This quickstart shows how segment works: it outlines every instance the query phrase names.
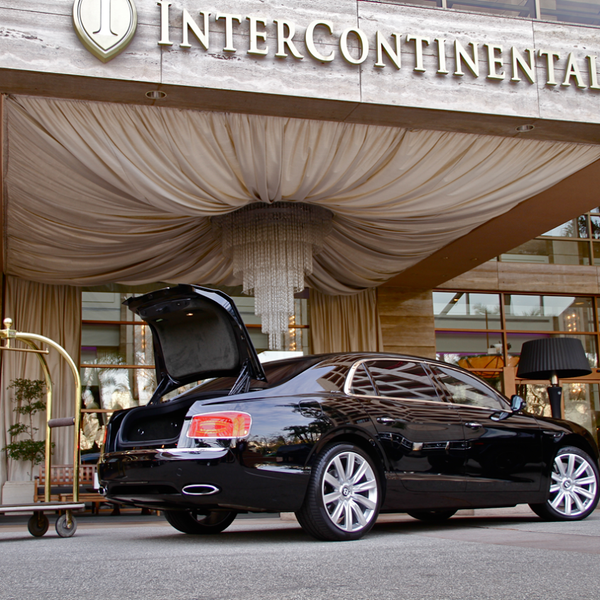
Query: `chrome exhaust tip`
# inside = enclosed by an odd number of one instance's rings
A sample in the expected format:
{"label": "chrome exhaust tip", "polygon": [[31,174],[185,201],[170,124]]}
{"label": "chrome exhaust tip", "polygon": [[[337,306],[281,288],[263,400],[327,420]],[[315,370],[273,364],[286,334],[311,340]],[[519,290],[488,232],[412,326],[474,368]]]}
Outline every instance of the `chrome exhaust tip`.
{"label": "chrome exhaust tip", "polygon": [[198,496],[202,496],[215,494],[220,492],[219,488],[213,485],[209,484],[192,484],[186,486],[182,489],[182,493],[186,495]]}

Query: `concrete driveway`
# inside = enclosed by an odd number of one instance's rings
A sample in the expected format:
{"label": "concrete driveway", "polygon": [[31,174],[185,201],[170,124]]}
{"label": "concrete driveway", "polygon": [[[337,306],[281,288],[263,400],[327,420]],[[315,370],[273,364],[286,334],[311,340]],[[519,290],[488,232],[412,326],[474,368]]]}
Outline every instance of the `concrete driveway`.
{"label": "concrete driveway", "polygon": [[460,514],[442,525],[425,524],[404,515],[382,515],[373,531],[361,541],[341,543],[319,542],[305,535],[293,519],[239,517],[229,529],[220,535],[203,537],[186,536],[172,529],[160,516],[141,516],[130,512],[114,518],[107,514],[78,517],[78,530],[72,539],[58,538],[52,527],[44,538],[31,538],[26,529],[25,520],[0,518],[0,599],[129,600],[347,600],[485,600],[489,599],[532,600],[588,600],[600,597],[600,511],[580,523],[543,523],[527,507]]}

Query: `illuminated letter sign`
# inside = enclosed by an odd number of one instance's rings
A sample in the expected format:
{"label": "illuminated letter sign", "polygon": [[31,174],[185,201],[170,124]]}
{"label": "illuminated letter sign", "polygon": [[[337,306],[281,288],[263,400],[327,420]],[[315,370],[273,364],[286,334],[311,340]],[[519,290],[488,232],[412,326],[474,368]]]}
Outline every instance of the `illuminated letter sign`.
{"label": "illuminated letter sign", "polygon": [[135,33],[137,25],[137,12],[133,0],[75,0],[73,7],[73,19],[75,31],[86,49],[103,62],[109,61],[121,52],[131,41]]}

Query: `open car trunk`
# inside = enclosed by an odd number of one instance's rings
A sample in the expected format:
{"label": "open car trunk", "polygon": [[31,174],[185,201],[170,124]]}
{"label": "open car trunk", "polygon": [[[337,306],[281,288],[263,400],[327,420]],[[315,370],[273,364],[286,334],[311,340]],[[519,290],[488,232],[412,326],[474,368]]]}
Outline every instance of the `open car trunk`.
{"label": "open car trunk", "polygon": [[149,404],[156,404],[168,392],[190,383],[216,377],[237,377],[240,383],[231,390],[235,393],[247,389],[250,379],[266,381],[266,377],[243,321],[232,300],[222,292],[192,285],[180,285],[129,299],[124,302],[130,309],[148,324],[153,336],[157,381],[157,388]]}
{"label": "open car trunk", "polygon": [[210,399],[228,395],[227,389],[218,392],[214,391],[206,394],[195,394],[191,396],[183,396],[170,402],[128,409],[114,414],[109,423],[106,441],[105,453],[131,450],[176,448],[179,440],[186,414],[194,403],[205,398]]}
{"label": "open car trunk", "polygon": [[[105,453],[133,450],[176,448],[189,409],[197,402],[209,402],[221,398],[231,396],[237,382],[236,377],[221,377],[207,382],[186,392],[170,401],[123,410],[115,413],[109,422],[105,448]],[[251,379],[249,392],[261,392],[267,395],[286,391],[274,390],[313,365],[321,361],[323,357],[313,357],[312,360],[305,357],[298,357],[268,363],[264,367],[264,373],[268,377],[268,381]]]}
{"label": "open car trunk", "polygon": [[[193,285],[180,285],[127,299],[124,304],[147,323],[152,333],[158,385],[148,405],[115,413],[109,424],[105,452],[122,451],[134,449],[167,448],[176,447],[185,417],[191,405],[196,401],[247,391],[252,380],[266,383],[266,376],[241,317],[232,300],[222,292]],[[205,392],[200,390],[189,395],[178,396],[171,401],[161,402],[164,395],[185,385],[212,378],[225,378],[220,388]]]}

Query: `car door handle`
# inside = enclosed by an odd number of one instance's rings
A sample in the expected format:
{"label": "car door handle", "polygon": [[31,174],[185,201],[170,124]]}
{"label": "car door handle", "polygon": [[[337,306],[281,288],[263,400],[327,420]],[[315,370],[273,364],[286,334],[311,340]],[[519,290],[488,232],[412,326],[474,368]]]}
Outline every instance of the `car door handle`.
{"label": "car door handle", "polygon": [[377,417],[377,422],[381,424],[393,424],[397,422],[397,420],[393,418],[387,417]]}
{"label": "car door handle", "polygon": [[473,422],[468,422],[464,424],[465,426],[471,429],[478,429],[483,427],[481,423]]}

